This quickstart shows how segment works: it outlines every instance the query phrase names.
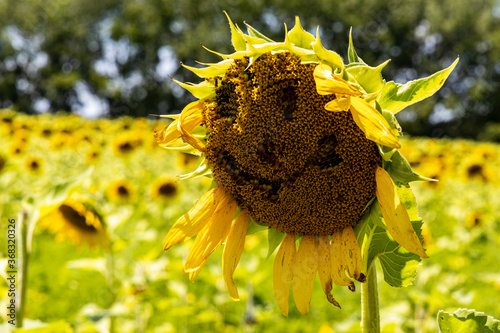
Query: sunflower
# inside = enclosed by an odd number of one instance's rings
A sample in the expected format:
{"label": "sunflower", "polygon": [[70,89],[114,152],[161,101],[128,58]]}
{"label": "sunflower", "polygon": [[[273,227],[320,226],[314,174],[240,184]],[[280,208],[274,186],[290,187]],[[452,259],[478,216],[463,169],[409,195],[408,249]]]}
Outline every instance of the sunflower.
{"label": "sunflower", "polygon": [[407,96],[403,88],[392,82],[386,83],[379,74],[387,62],[375,67],[368,66],[357,56],[350,41],[349,52],[350,65],[346,65],[338,54],[323,47],[318,32],[315,36],[303,30],[297,17],[295,27],[286,34],[284,43],[274,42],[247,24],[249,34],[245,34],[228,18],[236,52],[228,55],[217,53],[223,60],[203,68],[185,67],[206,80],[199,84],[178,83],[200,100],[187,104],[181,114],[172,116],[173,122],[154,136],[160,146],[200,155],[204,158],[199,168],[184,178],[211,175],[215,185],[198,200],[193,208],[177,220],[167,235],[164,244],[165,251],[191,237],[198,235],[185,261],[184,268],[193,282],[211,254],[225,241],[222,262],[223,277],[230,297],[235,300],[240,299],[232,276],[242,254],[249,224],[259,224],[267,227],[269,236],[279,234],[280,245],[274,261],[274,293],[281,312],[287,316],[290,287],[297,307],[303,315],[308,314],[316,273],[329,303],[341,307],[331,294],[333,283],[355,291],[354,281],[364,282],[367,268],[355,231],[372,206],[380,207],[380,223],[403,248],[423,258],[427,257],[406,209],[398,195],[398,184],[425,179],[412,172],[410,166],[398,151],[400,128],[393,114],[437,91],[456,63],[436,75],[440,78],[431,91],[416,91],[416,96]]}
{"label": "sunflower", "polygon": [[120,156],[124,156],[128,155],[133,152],[136,148],[142,144],[142,141],[135,136],[132,132],[124,132],[123,134],[118,136],[114,137],[112,143],[112,147],[115,153]]}
{"label": "sunflower", "polygon": [[166,202],[170,201],[176,197],[178,193],[178,186],[175,180],[167,177],[160,177],[153,182],[150,193],[151,197],[158,200]]}
{"label": "sunflower", "polygon": [[84,243],[91,247],[97,246],[106,247],[109,243],[109,238],[101,218],[89,207],[83,203],[72,199],[67,199],[47,215],[40,221],[40,225],[48,229],[56,234],[56,241],[68,240],[78,247]]}
{"label": "sunflower", "polygon": [[41,158],[33,156],[30,156],[26,158],[25,163],[25,168],[30,172],[35,174],[41,172],[43,165],[43,161]]}
{"label": "sunflower", "polygon": [[132,182],[126,179],[121,179],[123,180],[118,180],[111,182],[107,188],[106,192],[107,196],[112,202],[119,203],[126,203],[131,201],[135,196],[135,188]]}

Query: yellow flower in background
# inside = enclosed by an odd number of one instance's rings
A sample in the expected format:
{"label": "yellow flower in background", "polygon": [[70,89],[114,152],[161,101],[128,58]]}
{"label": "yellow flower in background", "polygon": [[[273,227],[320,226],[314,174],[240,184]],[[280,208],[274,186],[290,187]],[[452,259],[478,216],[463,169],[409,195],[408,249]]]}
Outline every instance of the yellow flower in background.
{"label": "yellow flower in background", "polygon": [[111,182],[108,186],[106,190],[107,197],[113,202],[118,203],[127,203],[135,198],[136,192],[135,187],[133,183],[127,179],[122,179]]}
{"label": "yellow flower in background", "polygon": [[27,156],[25,160],[25,167],[29,172],[34,173],[40,173],[42,170],[43,165],[43,161],[41,158],[34,156]]}
{"label": "yellow flower in background", "polygon": [[96,163],[101,155],[101,151],[99,149],[92,147],[94,148],[89,148],[85,153],[85,160],[88,165],[92,165]]}
{"label": "yellow flower in background", "polygon": [[[400,87],[392,82],[386,84],[379,74],[387,62],[377,67],[370,67],[359,59],[350,45],[349,56],[352,64],[346,66],[339,55],[323,48],[318,34],[314,36],[304,31],[297,17],[295,27],[287,33],[283,43],[276,43],[248,25],[249,35],[245,34],[229,20],[235,53],[227,55],[214,52],[222,57],[222,61],[204,68],[185,67],[206,80],[199,84],[177,82],[200,100],[187,104],[181,114],[168,116],[174,120],[169,126],[155,133],[158,144],[163,147],[203,156],[203,162],[194,172],[181,178],[212,175],[214,186],[200,198],[192,209],[177,220],[164,241],[164,250],[197,235],[183,267],[193,282],[211,254],[224,242],[222,269],[228,293],[233,300],[240,299],[232,276],[242,254],[249,224],[264,225],[280,244],[274,263],[274,293],[282,314],[288,315],[289,292],[291,287],[296,307],[304,315],[308,314],[316,273],[329,302],[340,307],[331,294],[333,285],[346,286],[354,292],[354,280],[364,282],[367,266],[354,230],[375,202],[380,208],[380,219],[395,241],[408,251],[423,258],[427,257],[398,193],[400,183],[424,179],[414,173],[397,178],[400,168],[411,169],[397,149],[401,147],[399,140],[400,128],[392,114],[436,92],[456,63],[438,74],[438,83],[403,102],[389,96],[398,95]],[[401,163],[393,167],[391,157]]]}
{"label": "yellow flower in background", "polygon": [[178,186],[175,179],[173,179],[166,177],[161,177],[156,179],[151,186],[150,194],[152,198],[164,202],[168,202],[172,200],[177,197],[179,191]]}
{"label": "yellow flower in background", "polygon": [[27,148],[27,144],[25,142],[19,141],[14,141],[9,145],[8,154],[11,156],[18,156],[22,155],[26,152]]}
{"label": "yellow flower in background", "polygon": [[40,220],[40,225],[54,233],[57,241],[62,241],[66,240],[78,247],[85,244],[92,248],[96,246],[101,247],[106,247],[109,243],[109,238],[102,220],[92,209],[83,203],[72,199],[69,198]]}

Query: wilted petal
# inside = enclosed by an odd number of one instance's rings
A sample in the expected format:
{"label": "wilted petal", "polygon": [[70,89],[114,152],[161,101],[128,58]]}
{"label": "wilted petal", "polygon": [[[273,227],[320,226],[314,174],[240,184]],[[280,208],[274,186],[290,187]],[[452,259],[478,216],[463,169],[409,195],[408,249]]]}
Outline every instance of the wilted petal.
{"label": "wilted petal", "polygon": [[330,247],[331,261],[332,279],[335,284],[341,286],[348,286],[350,290],[354,290],[354,285],[353,281],[348,278],[345,273],[344,253],[343,249],[342,240],[342,236],[340,231],[336,230],[332,236]]}
{"label": "wilted petal", "polygon": [[362,268],[362,264],[361,251],[358,243],[355,236],[353,229],[349,226],[343,230],[342,237],[342,242],[345,262],[348,273],[351,277],[361,282],[365,282],[365,275],[361,272]]}
{"label": "wilted petal", "polygon": [[223,194],[222,188],[217,187],[210,190],[201,197],[196,203],[194,207],[178,219],[167,234],[163,244],[163,249],[167,250],[174,245],[178,244],[200,232],[204,226],[208,223]]}
{"label": "wilted petal", "polygon": [[363,94],[346,81],[332,74],[331,67],[325,64],[320,64],[316,66],[313,74],[315,80],[317,93],[321,95],[338,94],[344,94],[348,95],[357,96]]}
{"label": "wilted petal", "polygon": [[372,106],[362,98],[354,97],[351,100],[351,105],[350,109],[354,120],[358,126],[365,134],[368,139],[388,147],[401,149],[401,146],[396,135],[394,134],[385,118]]}
{"label": "wilted petal", "polygon": [[318,253],[318,273],[322,288],[329,302],[336,306],[340,308],[339,304],[333,297],[331,293],[332,289],[331,263],[330,246],[330,242],[327,236],[319,236]]}
{"label": "wilted petal", "polygon": [[350,96],[345,95],[347,96],[337,96],[337,98],[325,104],[325,109],[331,111],[337,112],[338,111],[345,111],[349,110],[350,106]]}
{"label": "wilted petal", "polygon": [[228,235],[224,248],[222,260],[222,265],[223,275],[226,287],[230,296],[234,300],[239,300],[238,291],[233,279],[233,274],[241,257],[243,251],[249,218],[246,213],[242,213],[237,218]]}
{"label": "wilted petal", "polygon": [[296,252],[295,241],[295,236],[291,234],[287,234],[284,239],[276,255],[273,270],[273,280],[274,294],[279,307],[284,316],[288,316],[290,287],[292,282],[292,264],[294,256]]}
{"label": "wilted petal", "polygon": [[230,229],[235,212],[236,212],[237,204],[235,200],[231,200],[231,196],[228,194],[221,199],[210,220],[198,235],[186,259],[185,266],[185,271],[190,272],[195,270],[208,258],[210,254],[214,252],[226,238]]}
{"label": "wilted petal", "polygon": [[396,190],[396,187],[389,174],[383,168],[378,167],[376,171],[376,181],[377,185],[376,190],[376,195],[387,227],[391,235],[402,247],[411,252],[418,255],[423,258],[428,258],[417,235],[414,230],[407,212],[406,209],[400,200]]}
{"label": "wilted petal", "polygon": [[316,274],[318,267],[318,252],[316,240],[314,235],[305,235],[299,246],[297,253],[295,254],[292,266],[293,276],[293,296],[297,309],[304,315],[308,315]]}

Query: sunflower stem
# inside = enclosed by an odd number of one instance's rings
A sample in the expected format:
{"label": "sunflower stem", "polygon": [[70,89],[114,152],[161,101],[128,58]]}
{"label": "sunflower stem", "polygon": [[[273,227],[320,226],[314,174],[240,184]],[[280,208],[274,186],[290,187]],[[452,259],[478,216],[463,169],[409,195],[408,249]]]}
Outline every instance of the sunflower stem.
{"label": "sunflower stem", "polygon": [[23,327],[24,316],[25,312],[25,303],[27,290],[29,259],[30,254],[28,242],[28,227],[29,229],[27,212],[23,210],[19,212],[17,221],[19,226],[18,235],[18,279],[19,277],[18,284],[19,294],[17,314],[17,320],[16,327],[21,328]]}
{"label": "sunflower stem", "polygon": [[366,282],[361,284],[361,310],[362,314],[361,327],[363,333],[380,333],[380,320],[378,296],[377,278],[376,271],[375,260],[371,265],[368,269],[368,273],[366,278]]}

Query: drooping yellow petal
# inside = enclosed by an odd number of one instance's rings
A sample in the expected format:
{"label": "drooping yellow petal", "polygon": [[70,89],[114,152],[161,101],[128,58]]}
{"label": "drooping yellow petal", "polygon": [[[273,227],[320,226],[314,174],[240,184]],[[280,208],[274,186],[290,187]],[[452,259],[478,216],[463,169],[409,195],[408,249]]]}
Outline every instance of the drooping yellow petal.
{"label": "drooping yellow petal", "polygon": [[[199,111],[198,109],[203,107],[203,104],[198,102],[198,104],[187,112],[183,111],[181,115],[177,124],[177,128],[183,140],[184,141],[189,144],[196,149],[200,151],[204,151],[205,146],[200,140],[190,133],[190,132],[194,127],[190,129],[190,126],[193,120],[188,117],[192,117],[194,113]],[[196,120],[198,121],[198,125],[202,120],[201,114],[196,116]]]}
{"label": "drooping yellow petal", "polygon": [[332,279],[335,284],[341,286],[348,286],[351,291],[355,289],[353,281],[348,278],[345,273],[345,269],[342,240],[342,236],[339,230],[336,230],[332,236],[332,239],[330,244],[331,264]]}
{"label": "drooping yellow petal", "polygon": [[365,275],[361,272],[362,268],[361,250],[354,233],[353,228],[349,226],[349,227],[343,229],[342,237],[342,241],[344,257],[348,274],[353,278],[361,282],[365,282]]}
{"label": "drooping yellow petal", "polygon": [[291,234],[287,234],[284,239],[276,255],[273,270],[273,280],[274,294],[279,307],[283,315],[288,316],[289,304],[289,296],[292,279],[292,267],[293,259],[296,253],[295,240],[295,236]]}
{"label": "drooping yellow petal", "polygon": [[220,245],[226,238],[229,232],[235,212],[236,212],[237,204],[235,200],[231,200],[231,196],[227,193],[220,201],[206,226],[200,231],[186,259],[184,267],[186,272],[190,272],[198,269],[201,265]]}
{"label": "drooping yellow petal", "polygon": [[297,309],[304,315],[308,315],[316,274],[318,267],[318,252],[316,240],[314,235],[305,235],[300,244],[297,252],[294,257],[292,266],[293,276],[293,296]]}
{"label": "drooping yellow petal", "polygon": [[337,96],[337,98],[325,104],[325,109],[327,110],[336,112],[341,111],[345,111],[349,110],[350,106],[350,96],[347,95],[343,96],[339,95],[341,96]]}
{"label": "drooping yellow petal", "polygon": [[323,236],[319,236],[318,253],[318,273],[322,288],[326,296],[328,301],[334,305],[340,308],[339,304],[333,297],[331,293],[332,289],[331,261],[330,246],[330,242],[327,236],[321,235]]}
{"label": "drooping yellow petal", "polygon": [[208,258],[207,257],[197,269],[188,273],[189,277],[189,280],[194,283],[194,281],[199,274],[203,268]]}
{"label": "drooping yellow petal", "polygon": [[331,67],[325,64],[320,64],[316,66],[313,74],[315,80],[317,93],[321,95],[338,94],[345,94],[347,95],[358,96],[363,94],[346,81],[339,77],[332,74]]}
{"label": "drooping yellow petal", "polygon": [[376,171],[376,195],[385,221],[388,229],[391,235],[402,247],[411,252],[418,255],[423,258],[428,258],[417,235],[414,230],[410,220],[409,216],[396,191],[396,187],[389,174],[383,168],[378,167]]}
{"label": "drooping yellow petal", "polygon": [[233,274],[241,257],[243,251],[249,219],[248,214],[242,213],[237,218],[228,235],[224,248],[222,260],[222,267],[223,275],[226,287],[230,296],[234,301],[239,300],[238,291],[233,279]]}
{"label": "drooping yellow petal", "polygon": [[195,235],[208,223],[218,204],[223,194],[223,191],[221,187],[217,187],[210,190],[201,197],[191,209],[177,220],[168,233],[163,244],[163,249],[167,250],[174,245],[178,244]]}
{"label": "drooping yellow petal", "polygon": [[358,126],[365,134],[368,139],[388,147],[400,149],[401,146],[397,137],[393,132],[385,119],[376,109],[363,99],[358,97],[353,97],[350,102],[351,104],[350,109],[354,120]]}
{"label": "drooping yellow petal", "polygon": [[188,104],[182,111],[181,115],[171,123],[167,127],[162,130],[158,132],[155,131],[154,136],[157,142],[160,147],[167,147],[173,142],[181,137],[182,133],[178,130],[180,116],[184,116],[182,127],[185,131],[189,132],[191,131],[202,122],[203,118],[202,119],[201,111],[203,107],[203,103],[198,101]]}

